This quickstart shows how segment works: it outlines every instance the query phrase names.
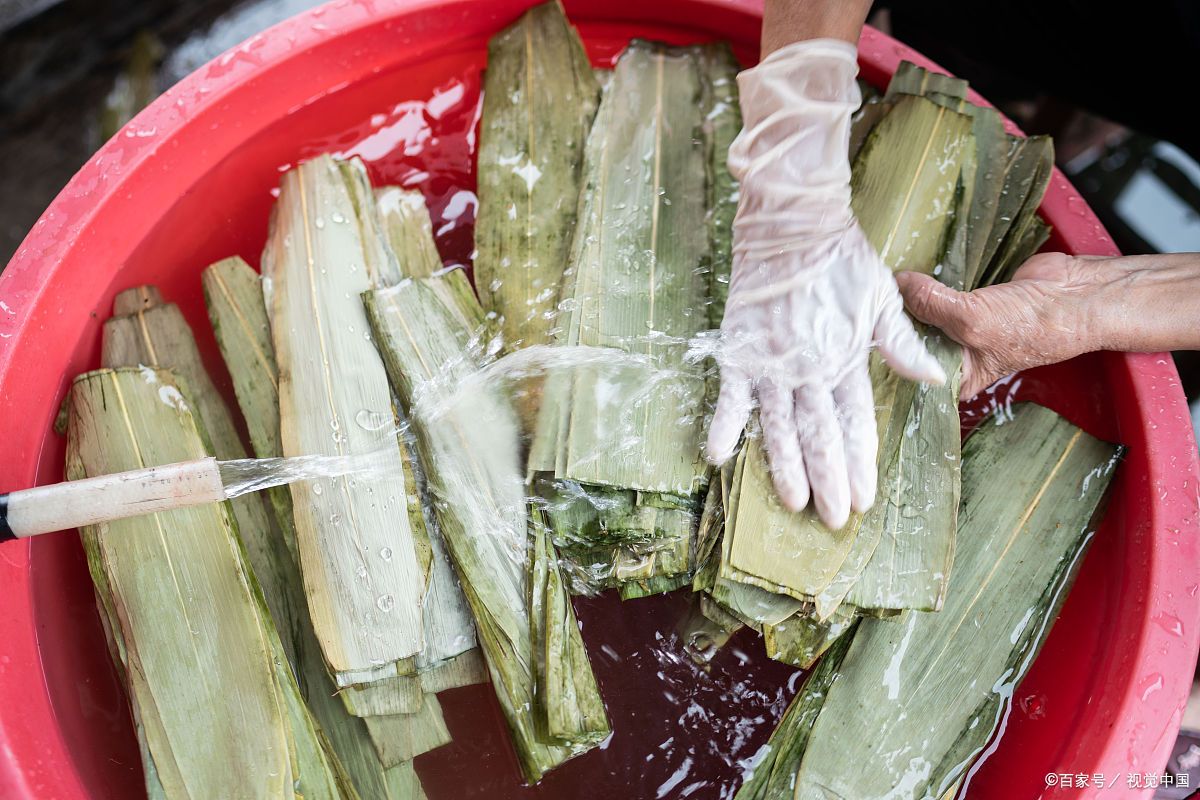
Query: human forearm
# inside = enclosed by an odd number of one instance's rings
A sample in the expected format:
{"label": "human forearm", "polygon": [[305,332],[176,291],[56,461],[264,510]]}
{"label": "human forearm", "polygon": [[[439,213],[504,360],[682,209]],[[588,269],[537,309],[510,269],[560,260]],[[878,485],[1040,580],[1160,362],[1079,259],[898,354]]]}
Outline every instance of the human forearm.
{"label": "human forearm", "polygon": [[856,44],[871,6],[871,0],[766,0],[764,7],[761,52],[762,57],[789,44],[807,39],[834,38]]}
{"label": "human forearm", "polygon": [[1133,256],[1110,259],[1081,258],[1083,270],[1094,270],[1091,287],[1084,302],[1087,312],[1095,321],[1093,349],[1145,352],[1180,350],[1200,350],[1200,253]]}

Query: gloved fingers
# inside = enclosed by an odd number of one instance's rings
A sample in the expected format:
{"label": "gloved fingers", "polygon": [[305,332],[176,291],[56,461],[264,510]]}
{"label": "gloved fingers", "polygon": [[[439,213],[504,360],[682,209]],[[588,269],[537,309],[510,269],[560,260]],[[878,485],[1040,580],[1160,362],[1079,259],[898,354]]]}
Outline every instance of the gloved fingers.
{"label": "gloved fingers", "polygon": [[752,382],[746,374],[735,367],[721,367],[721,384],[716,408],[710,425],[706,448],[706,456],[711,463],[719,466],[732,456],[752,411]]}
{"label": "gloved fingers", "polygon": [[862,514],[873,504],[876,494],[878,470],[877,466],[878,438],[873,393],[867,369],[863,367],[851,370],[834,392],[834,401],[841,416],[848,478],[851,509]]}
{"label": "gloved fingers", "polygon": [[874,330],[873,338],[886,363],[899,374],[909,379],[926,383],[941,384],[946,380],[945,373],[935,358],[927,350],[911,321],[904,312],[900,294],[894,283],[885,292],[880,312]]}
{"label": "gloved fingers", "polygon": [[796,426],[792,393],[779,388],[768,377],[759,381],[760,421],[762,426],[764,446],[777,494],[785,507],[792,511],[800,511],[807,505],[810,495],[810,488]]}
{"label": "gloved fingers", "polygon": [[840,529],[846,524],[850,513],[850,495],[842,427],[835,410],[833,395],[826,385],[817,384],[804,386],[795,391],[795,413],[801,446],[816,509],[823,522],[832,529]]}

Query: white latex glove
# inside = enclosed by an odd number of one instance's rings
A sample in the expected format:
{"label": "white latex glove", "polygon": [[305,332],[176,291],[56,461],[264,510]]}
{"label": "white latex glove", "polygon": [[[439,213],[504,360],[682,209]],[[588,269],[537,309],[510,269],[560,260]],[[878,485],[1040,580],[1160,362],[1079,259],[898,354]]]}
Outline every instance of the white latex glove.
{"label": "white latex glove", "polygon": [[719,464],[731,457],[752,410],[752,395],[757,394],[765,448],[777,492],[785,507],[800,511],[812,496],[821,519],[834,529],[844,526],[852,509],[864,512],[874,501],[877,479],[877,431],[866,357],[874,344],[890,367],[909,379],[939,383],[946,377],[906,317],[894,277],[864,235],[852,213],[848,152],[851,115],[860,103],[855,46],[843,41],[825,39],[789,44],[738,76],[744,127],[729,151],[729,170],[740,182],[740,200],[735,220],[732,272],[718,358],[722,387],[708,438],[708,459]]}

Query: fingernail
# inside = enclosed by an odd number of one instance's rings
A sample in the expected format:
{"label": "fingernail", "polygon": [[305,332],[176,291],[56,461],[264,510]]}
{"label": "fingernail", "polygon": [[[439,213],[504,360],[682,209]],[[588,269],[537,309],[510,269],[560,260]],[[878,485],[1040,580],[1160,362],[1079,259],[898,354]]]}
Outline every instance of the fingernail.
{"label": "fingernail", "polygon": [[[847,485],[845,492],[840,492],[836,490],[826,493],[814,493],[814,497],[818,515],[826,526],[833,530],[839,530],[847,524],[850,514],[851,504]],[[827,495],[833,494],[832,499]]]}
{"label": "fingernail", "polygon": [[720,466],[726,462],[732,456],[732,452],[727,448],[717,449],[706,445],[704,452],[705,459],[713,466]]}
{"label": "fingernail", "polygon": [[938,363],[934,362],[932,365],[931,374],[931,380],[928,382],[938,385],[946,384],[947,378],[946,373]]}
{"label": "fingernail", "polygon": [[733,454],[740,439],[740,429],[736,436],[732,437],[725,431],[718,428],[712,428],[703,448],[704,456],[709,463],[718,466],[726,462]]}
{"label": "fingernail", "polygon": [[875,480],[871,480],[851,489],[851,505],[853,512],[860,513],[864,513],[869,510],[875,501],[876,489]]}
{"label": "fingernail", "polygon": [[713,466],[719,467],[729,460],[733,453],[726,452],[716,453],[706,448],[705,451],[705,458],[707,462]]}

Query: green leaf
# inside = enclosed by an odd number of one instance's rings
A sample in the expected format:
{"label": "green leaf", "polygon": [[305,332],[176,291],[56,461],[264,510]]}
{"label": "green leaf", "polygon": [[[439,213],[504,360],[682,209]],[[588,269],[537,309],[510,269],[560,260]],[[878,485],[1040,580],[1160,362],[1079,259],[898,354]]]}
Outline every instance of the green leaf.
{"label": "green leaf", "polygon": [[373,208],[373,195],[360,162],[339,163],[323,155],[285,173],[262,263],[269,285],[268,308],[278,368],[282,450],[285,456],[372,454],[381,461],[380,474],[368,482],[348,477],[293,483],[291,489],[298,548],[311,617],[327,662],[341,687],[397,676],[400,662],[419,653],[424,644],[421,605],[426,583],[410,521],[401,452],[392,426],[361,425],[356,421],[364,414],[390,421],[393,400],[382,361],[368,337],[368,323],[358,294],[399,277],[398,265],[380,234]]}
{"label": "green leaf", "polygon": [[[1094,438],[1044,408],[1022,404],[1010,420],[989,421],[964,446],[962,532],[946,604],[939,613],[907,612],[899,622],[863,620],[840,669],[841,677],[829,692],[814,726],[795,779],[797,798],[853,797],[863,799],[941,796],[965,771],[994,734],[1016,685],[1029,668],[1056,614],[1091,535],[1090,526],[1116,465],[1117,448]],[[855,767],[871,763],[870,771]]]}

